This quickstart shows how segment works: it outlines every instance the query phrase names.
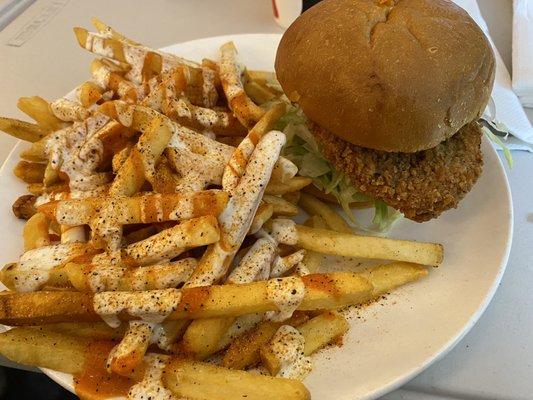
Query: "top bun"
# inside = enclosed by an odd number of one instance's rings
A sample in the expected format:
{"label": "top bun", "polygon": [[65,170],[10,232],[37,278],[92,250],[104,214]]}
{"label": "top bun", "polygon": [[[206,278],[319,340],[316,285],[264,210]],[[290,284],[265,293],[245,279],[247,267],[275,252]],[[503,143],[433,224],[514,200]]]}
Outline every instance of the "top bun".
{"label": "top bun", "polygon": [[494,79],[494,57],[491,47],[482,31],[463,9],[446,0],[324,0],[301,15],[285,32],[278,47],[275,65],[277,76],[289,99],[299,104],[308,118],[350,143],[373,149],[394,152],[414,152],[431,148],[450,137],[466,124],[480,117],[489,99]]}

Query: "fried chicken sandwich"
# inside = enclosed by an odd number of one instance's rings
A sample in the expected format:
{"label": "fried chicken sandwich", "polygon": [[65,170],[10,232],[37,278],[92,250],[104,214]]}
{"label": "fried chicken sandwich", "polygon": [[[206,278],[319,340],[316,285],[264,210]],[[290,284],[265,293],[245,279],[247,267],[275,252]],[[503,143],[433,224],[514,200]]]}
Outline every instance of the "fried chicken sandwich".
{"label": "fried chicken sandwich", "polygon": [[315,186],[323,192],[333,196],[346,208],[352,203],[374,201],[377,215],[386,212],[388,205],[413,221],[423,222],[437,217],[446,210],[457,207],[459,202],[472,188],[482,171],[481,128],[478,122],[489,100],[494,79],[495,62],[491,46],[482,31],[464,10],[447,0],[324,0],[301,15],[286,31],[278,47],[275,65],[277,77],[288,98],[296,106],[285,119],[289,140],[286,152],[299,166],[302,173],[314,178]]}

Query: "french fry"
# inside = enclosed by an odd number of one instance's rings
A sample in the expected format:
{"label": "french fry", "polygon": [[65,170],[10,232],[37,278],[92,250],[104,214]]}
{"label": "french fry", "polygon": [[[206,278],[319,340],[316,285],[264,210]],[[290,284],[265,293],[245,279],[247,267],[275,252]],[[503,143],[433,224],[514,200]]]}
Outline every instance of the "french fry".
{"label": "french fry", "polygon": [[181,178],[173,169],[167,157],[161,157],[156,167],[155,177],[153,181],[153,191],[157,193],[176,193]]}
{"label": "french fry", "polygon": [[284,182],[270,181],[265,191],[266,194],[273,195],[285,195],[286,193],[298,191],[312,183],[312,179],[310,178],[300,176],[296,176]]}
{"label": "french fry", "polygon": [[75,323],[69,322],[65,322],[66,323],[51,324],[44,326],[37,327],[31,329],[38,329],[41,333],[46,334],[49,332],[70,336],[98,340],[108,340],[113,341],[123,339],[125,332],[125,324],[123,324],[117,328],[112,328],[104,322],[95,322],[85,323],[79,322]]}
{"label": "french fry", "polygon": [[90,111],[78,103],[64,98],[59,99],[54,101],[50,105],[53,114],[59,119],[66,122],[80,121],[84,120],[90,116]]}
{"label": "french fry", "polygon": [[258,82],[252,81],[244,83],[244,90],[246,93],[254,103],[261,105],[265,103],[274,99],[277,95],[275,92],[267,87],[260,85]]}
{"label": "french fry", "polygon": [[321,201],[315,197],[307,193],[301,193],[300,200],[298,204],[303,210],[310,215],[317,215],[323,218],[323,219],[331,230],[344,233],[352,233],[353,231],[343,218],[327,204]]}
{"label": "french fry", "polygon": [[221,214],[221,240],[208,248],[202,257],[196,270],[186,286],[201,286],[216,282],[225,275],[235,255],[249,230],[263,194],[265,186],[268,181],[275,163],[278,158],[285,140],[285,135],[278,131],[271,131],[260,139],[251,156],[245,171],[228,203],[227,208],[228,212]]}
{"label": "french fry", "polygon": [[167,387],[178,397],[212,400],[210,399],[230,399],[245,398],[251,400],[277,399],[291,400],[310,399],[310,394],[300,381],[288,379],[271,377],[223,368],[211,364],[188,361],[176,359],[172,362],[163,379]]}
{"label": "french fry", "polygon": [[[212,354],[222,349],[221,338],[235,322],[235,318],[211,318],[193,321],[185,333],[183,339],[181,346],[182,350],[187,354],[197,359],[203,359]],[[242,258],[227,278],[225,283],[234,283],[243,284],[252,282],[259,279],[262,272],[269,269],[272,262],[277,253],[276,245],[271,239],[261,238],[254,243]]]}
{"label": "french fry", "polygon": [[263,201],[273,206],[273,215],[290,216],[294,216],[298,214],[299,210],[297,206],[293,204],[281,197],[270,195],[263,195]]}
{"label": "french fry", "polygon": [[[209,215],[218,216],[226,206],[229,197],[227,193],[220,190],[213,189],[194,193],[150,194],[127,198],[121,198],[112,203],[114,207],[112,212],[120,214],[117,218],[117,222],[122,225],[127,224],[150,223],[175,220],[184,220]],[[71,226],[90,224],[92,219],[105,203],[106,198],[98,197],[99,198],[71,199],[47,202],[39,207],[39,211],[60,223]]]}
{"label": "french fry", "polygon": [[[303,355],[308,356],[327,345],[343,336],[349,330],[349,325],[345,318],[335,312],[327,311],[309,320],[296,328],[302,335],[304,339],[304,343]],[[281,369],[282,365],[279,359],[273,352],[271,347],[268,343],[261,346],[260,354],[263,364],[273,376],[277,375]]]}
{"label": "french fry", "polygon": [[222,179],[222,185],[224,189],[232,193],[237,186],[244,172],[250,158],[259,140],[270,130],[275,123],[285,112],[286,107],[284,103],[279,103],[266,113],[260,119],[249,132],[245,138],[234,151],[227,163]]}
{"label": "french fry", "polygon": [[125,257],[134,265],[146,265],[160,261],[164,259],[176,257],[188,248],[193,248],[213,243],[219,240],[220,234],[218,223],[216,217],[209,215],[184,221],[172,228],[167,229],[145,240],[131,244],[124,249]]}
{"label": "french fry", "polygon": [[89,339],[65,335],[60,333],[50,332],[42,332],[38,329],[34,328],[16,328],[0,334],[0,353],[9,359],[17,363],[25,365],[35,365],[41,367],[72,374],[78,373],[83,369],[85,362],[85,351],[90,341]]}
{"label": "french fry", "polygon": [[143,95],[141,88],[124,78],[124,77],[108,68],[100,59],[94,59],[91,64],[91,71],[93,78],[98,85],[103,88],[112,90],[122,99],[125,101],[136,103]]}
{"label": "french fry", "polygon": [[[187,280],[196,266],[196,260],[193,258],[187,258],[181,260],[169,263],[142,267],[116,267],[114,270],[117,281],[115,287],[106,290],[129,291],[137,291],[163,289],[175,287],[179,286]],[[93,273],[98,275],[98,269],[88,265],[73,263],[68,263],[63,269],[63,273],[77,290],[82,291],[91,291],[87,277]],[[109,275],[109,270],[105,272]]]}
{"label": "french fry", "polygon": [[[311,273],[318,273],[324,258],[322,254],[311,250],[307,250],[303,260],[303,263]],[[326,221],[319,215],[312,215],[305,223],[305,225],[313,228],[326,229],[327,227]]]}
{"label": "french fry", "polygon": [[241,71],[237,63],[236,58],[237,51],[232,41],[220,46],[220,59],[219,67],[221,83],[230,108],[243,126],[250,128],[263,117],[264,111],[249,98],[244,90],[241,78]]}
{"label": "french fry", "polygon": [[31,250],[40,247],[46,246],[50,244],[49,231],[50,220],[46,216],[45,214],[40,213],[36,213],[25,224],[23,233],[24,239],[24,247],[25,251]]}
{"label": "french fry", "polygon": [[378,237],[362,236],[353,234],[341,233],[323,229],[311,228],[297,224],[297,245],[305,249],[326,254],[330,254],[348,257],[356,257],[410,262],[425,265],[439,265],[443,260],[443,247],[439,244],[394,239]]}
{"label": "french fry", "polygon": [[256,233],[262,228],[263,224],[267,221],[273,216],[274,206],[271,204],[265,202],[261,202],[256,212],[252,221],[248,234],[251,235]]}
{"label": "french fry", "polygon": [[[108,296],[104,293],[94,295],[87,292],[57,291],[40,291],[25,293],[6,293],[0,297],[0,323],[12,326],[30,325],[81,321],[79,322],[100,321],[100,317],[94,309],[93,300],[95,296]],[[176,310],[167,317],[168,320],[225,317],[234,317],[246,314],[276,311],[277,307],[268,294],[269,281],[260,281],[255,283],[236,285],[218,285],[186,288],[182,290],[181,300]],[[297,309],[304,311],[334,309],[353,304],[360,304],[373,298],[373,286],[365,277],[354,273],[342,272],[337,273],[308,275],[301,278],[305,287],[305,296]],[[146,299],[150,292],[114,292],[114,296],[135,297]],[[123,312],[117,316],[122,320],[136,319]],[[285,280],[296,279],[295,278],[276,278],[279,285],[284,285]]]}
{"label": "french fry", "polygon": [[46,165],[45,164],[28,162],[23,160],[18,162],[13,171],[14,175],[23,181],[27,183],[39,183],[43,182]]}
{"label": "french fry", "polygon": [[20,153],[20,157],[23,159],[34,162],[42,162],[47,161],[46,148],[46,137],[44,137],[37,141],[32,143],[31,146],[25,149]]}
{"label": "french fry", "polygon": [[67,124],[56,117],[53,113],[49,103],[44,99],[38,96],[31,97],[23,97],[19,98],[17,105],[20,110],[35,120],[40,127],[47,132],[53,132],[67,126]]}
{"label": "french fry", "polygon": [[[0,280],[8,289],[16,291],[21,288],[19,286],[19,281],[25,278],[27,271],[20,267],[20,263],[12,263],[4,266],[4,267],[0,272]],[[43,284],[50,288],[72,288],[64,267],[60,266],[50,269],[48,279]]]}
{"label": "french fry", "polygon": [[298,326],[307,321],[308,317],[303,313],[295,312],[291,318],[283,322],[265,321],[261,322],[256,328],[235,339],[229,346],[222,359],[221,365],[227,368],[236,369],[245,369],[254,366],[260,362],[260,351],[261,347],[270,341],[280,326],[285,325]]}
{"label": "french fry", "polygon": [[293,191],[295,192],[290,192],[286,193],[282,196],[284,199],[288,201],[294,205],[297,205],[301,196],[301,192],[299,191]]}
{"label": "french fry", "polygon": [[135,369],[142,365],[144,357],[150,343],[150,338],[152,334],[152,327],[146,323],[135,321],[130,321],[128,328],[122,340],[109,354],[107,364],[109,372],[113,372],[119,375],[129,377]]}
{"label": "french fry", "polygon": [[78,42],[81,47],[95,54],[131,65],[131,69],[126,75],[127,78],[138,84],[142,83],[144,78],[143,71],[145,60],[152,57],[157,58],[161,58],[161,72],[165,72],[172,68],[183,64],[194,67],[198,67],[197,63],[178,57],[174,55],[153,50],[143,46],[132,44],[131,41],[123,41],[98,33],[88,32],[86,29],[75,27],[74,32]]}
{"label": "french fry", "polygon": [[81,225],[75,226],[60,225],[61,243],[87,242],[87,237],[85,229],[85,226]]}
{"label": "french fry", "polygon": [[110,190],[111,196],[130,196],[139,191],[145,180],[153,181],[155,169],[155,164],[163,152],[172,134],[172,130],[165,121],[159,118],[154,118],[147,129],[141,136],[135,148],[133,148],[128,158],[119,170]]}
{"label": "french fry", "polygon": [[49,162],[46,166],[44,172],[43,181],[44,187],[48,187],[52,186],[60,181],[58,170]]}
{"label": "french fry", "polygon": [[15,119],[3,117],[0,117],[0,130],[18,139],[30,142],[36,142],[40,140],[47,135],[48,131],[45,130],[38,125]]}
{"label": "french fry", "polygon": [[304,355],[308,356],[343,336],[349,330],[349,325],[345,318],[336,312],[334,311],[326,311],[311,319],[298,327],[297,328],[303,336],[305,340]]}
{"label": "french fry", "polygon": [[282,157],[281,156],[273,171],[271,180],[274,182],[284,183],[294,178],[298,171],[297,166],[293,162],[286,158]]}
{"label": "french fry", "polygon": [[108,35],[117,40],[134,45],[142,45],[137,42],[130,39],[121,33],[117,31],[97,18],[92,16],[91,22],[98,32],[104,35]]}
{"label": "french fry", "polygon": [[133,144],[129,144],[124,147],[124,148],[113,155],[112,162],[112,171],[116,174],[124,164],[129,157],[133,148]]}
{"label": "french fry", "polygon": [[76,94],[79,101],[82,106],[87,108],[93,105],[102,99],[102,94],[103,96],[104,90],[100,86],[90,81],[86,81],[79,86],[76,90]]}
{"label": "french fry", "polygon": [[13,203],[12,208],[14,214],[17,218],[22,219],[28,219],[32,217],[37,211],[35,205],[36,196],[30,194],[28,195],[23,195],[17,198],[17,200]]}

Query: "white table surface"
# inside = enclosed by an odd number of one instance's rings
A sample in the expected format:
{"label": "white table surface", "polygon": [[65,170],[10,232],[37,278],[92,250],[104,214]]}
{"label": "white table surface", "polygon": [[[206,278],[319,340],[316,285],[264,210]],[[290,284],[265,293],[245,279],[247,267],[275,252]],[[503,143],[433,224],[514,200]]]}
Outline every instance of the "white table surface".
{"label": "white table surface", "polygon": [[[15,106],[18,96],[37,94],[49,99],[58,98],[87,77],[91,56],[79,49],[71,30],[73,26],[89,26],[89,17],[95,16],[153,47],[161,47],[169,44],[198,38],[233,33],[282,32],[271,17],[270,0],[235,0],[222,2],[214,0],[153,0],[149,2],[118,0],[110,1],[38,0],[0,33],[0,114],[23,117]],[[533,399],[533,389],[533,273],[533,155],[522,152],[514,152],[515,168],[508,172],[513,198],[515,224],[513,245],[508,266],[502,282],[492,302],[476,326],[446,357],[436,363],[401,389],[382,398],[387,400],[454,399]],[[510,68],[512,0],[478,0],[495,42],[507,66]],[[40,26],[32,37],[19,47],[7,45],[23,28],[43,16],[52,6],[56,14]],[[0,162],[3,162],[16,141],[4,135],[0,135]],[[528,114],[533,121],[533,110],[528,110]]]}

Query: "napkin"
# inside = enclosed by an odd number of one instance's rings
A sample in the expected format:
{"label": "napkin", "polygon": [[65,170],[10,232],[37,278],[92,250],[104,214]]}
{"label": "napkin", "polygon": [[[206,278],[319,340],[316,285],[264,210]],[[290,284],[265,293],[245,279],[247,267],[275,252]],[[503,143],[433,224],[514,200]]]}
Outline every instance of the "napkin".
{"label": "napkin", "polygon": [[512,58],[513,66],[512,77],[514,91],[519,97],[523,105],[527,107],[533,107],[533,0],[514,0],[513,5],[513,51]]}
{"label": "napkin", "polygon": [[[513,90],[509,73],[503,62],[499,53],[490,37],[487,24],[482,16],[476,0],[454,0],[455,3],[467,11],[485,33],[493,47],[496,60],[496,74],[493,92],[492,93],[492,102],[493,106],[489,105],[485,111],[484,118],[490,119],[491,117],[507,128],[514,137],[503,141],[510,150],[525,150],[533,152],[533,128],[530,123],[517,96]],[[531,3],[533,1],[523,0],[515,0],[515,2]],[[523,44],[527,48],[527,41]],[[531,40],[529,44],[531,47]]]}

